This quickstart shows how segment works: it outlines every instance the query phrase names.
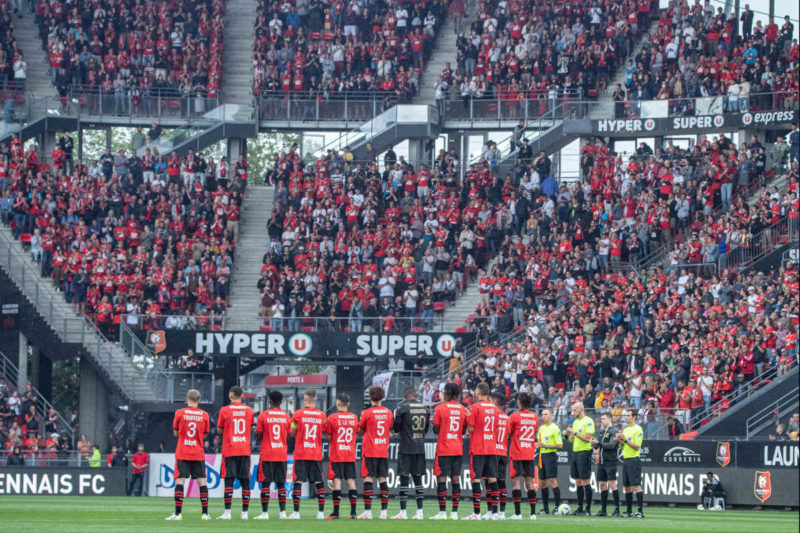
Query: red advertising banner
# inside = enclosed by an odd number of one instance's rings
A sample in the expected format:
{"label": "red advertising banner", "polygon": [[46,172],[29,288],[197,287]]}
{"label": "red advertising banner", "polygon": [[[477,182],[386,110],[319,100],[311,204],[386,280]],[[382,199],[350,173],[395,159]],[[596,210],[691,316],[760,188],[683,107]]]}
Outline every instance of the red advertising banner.
{"label": "red advertising banner", "polygon": [[311,374],[309,375],[296,375],[266,376],[265,379],[265,385],[270,386],[296,386],[319,385],[327,385],[327,375],[323,374]]}

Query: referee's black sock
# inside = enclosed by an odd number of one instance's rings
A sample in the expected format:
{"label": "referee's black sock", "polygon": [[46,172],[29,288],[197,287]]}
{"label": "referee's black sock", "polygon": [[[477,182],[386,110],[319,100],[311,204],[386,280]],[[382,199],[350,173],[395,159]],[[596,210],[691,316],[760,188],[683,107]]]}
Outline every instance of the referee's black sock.
{"label": "referee's black sock", "polygon": [[593,493],[592,486],[589,484],[584,487],[585,495],[585,510],[590,513],[591,508]]}
{"label": "referee's black sock", "polygon": [[541,489],[542,496],[543,508],[546,513],[549,513],[549,490],[546,486]]}
{"label": "referee's black sock", "polygon": [[399,476],[399,499],[400,507],[401,511],[406,511],[407,505],[407,494],[409,483],[409,476]]}
{"label": "referee's black sock", "polygon": [[424,499],[424,489],[423,485],[422,476],[418,475],[414,475],[413,478],[415,489],[415,494],[417,507],[418,511],[423,509]]}
{"label": "referee's black sock", "polygon": [[536,491],[533,489],[527,491],[528,500],[530,507],[530,513],[531,515],[535,515],[535,510],[537,501],[536,496]]}
{"label": "referee's black sock", "polygon": [[561,500],[560,487],[555,487],[553,490],[555,505],[556,509],[560,506],[561,502]]}
{"label": "referee's black sock", "polygon": [[619,511],[620,505],[620,498],[619,491],[617,490],[613,490],[612,493],[613,498],[616,512],[617,511]]}
{"label": "referee's black sock", "polygon": [[605,513],[607,509],[608,495],[608,489],[603,489],[605,490],[601,490],[601,510],[604,514]]}
{"label": "referee's black sock", "polygon": [[[577,501],[578,507],[577,512],[582,512],[583,510],[584,498],[584,493],[583,486],[578,486],[576,491],[577,493]],[[558,504],[555,505],[558,507]]]}
{"label": "referee's black sock", "polygon": [[631,492],[626,492],[625,495],[625,499],[627,512],[629,515],[632,511],[632,504],[633,496]]}
{"label": "referee's black sock", "polygon": [[641,491],[636,493],[636,498],[637,502],[638,512],[643,513],[643,492]]}
{"label": "referee's black sock", "polygon": [[512,489],[512,498],[514,506],[515,511],[515,515],[521,515],[521,489]]}

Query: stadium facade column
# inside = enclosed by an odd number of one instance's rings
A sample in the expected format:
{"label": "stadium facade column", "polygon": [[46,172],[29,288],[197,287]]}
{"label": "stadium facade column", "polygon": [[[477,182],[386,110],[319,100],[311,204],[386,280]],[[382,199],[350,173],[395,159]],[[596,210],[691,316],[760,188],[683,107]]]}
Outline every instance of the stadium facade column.
{"label": "stadium facade column", "polygon": [[19,333],[18,356],[17,364],[18,370],[18,377],[16,385],[17,390],[21,391],[25,391],[25,385],[28,380],[28,340],[26,335],[20,330]]}
{"label": "stadium facade column", "polygon": [[240,154],[244,154],[246,159],[247,155],[247,140],[244,138],[228,138],[228,160],[231,166],[237,161]]}
{"label": "stadium facade column", "polygon": [[419,165],[430,161],[430,157],[426,156],[425,149],[425,140],[421,139],[409,139],[408,143],[409,155],[408,159],[415,168],[419,168]]}
{"label": "stadium facade column", "polygon": [[110,392],[100,376],[87,358],[81,356],[80,363],[79,421],[79,433],[87,435],[88,439],[102,451],[107,449],[107,437],[109,408],[108,401]]}
{"label": "stadium facade column", "polygon": [[27,366],[31,369],[26,379],[42,393],[46,400],[51,401],[52,375],[52,361],[42,353],[39,347],[33,344],[29,344],[28,353],[28,362]]}

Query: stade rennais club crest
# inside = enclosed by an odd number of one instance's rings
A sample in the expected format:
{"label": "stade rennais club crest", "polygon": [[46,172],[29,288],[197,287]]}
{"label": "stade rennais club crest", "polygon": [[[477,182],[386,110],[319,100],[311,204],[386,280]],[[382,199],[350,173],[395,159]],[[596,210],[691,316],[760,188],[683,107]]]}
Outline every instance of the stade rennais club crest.
{"label": "stade rennais club crest", "polygon": [[771,480],[771,475],[769,471],[755,471],[754,488],[754,496],[762,503],[769,499],[772,493]]}
{"label": "stade rennais club crest", "polygon": [[730,464],[731,459],[730,442],[718,442],[716,452],[716,460],[718,464],[724,468]]}

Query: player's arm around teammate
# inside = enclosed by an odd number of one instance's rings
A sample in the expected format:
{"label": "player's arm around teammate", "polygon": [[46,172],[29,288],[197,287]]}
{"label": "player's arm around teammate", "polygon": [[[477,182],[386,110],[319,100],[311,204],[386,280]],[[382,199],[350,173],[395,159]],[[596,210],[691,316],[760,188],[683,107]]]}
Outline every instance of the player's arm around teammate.
{"label": "player's arm around teammate", "polygon": [[552,489],[556,510],[561,502],[560,490],[557,480],[557,468],[558,464],[557,451],[563,449],[563,444],[561,432],[557,425],[552,422],[552,408],[544,408],[541,413],[542,424],[537,433],[536,447],[539,453],[539,478],[541,490],[543,508],[540,514],[549,514],[549,494]]}

